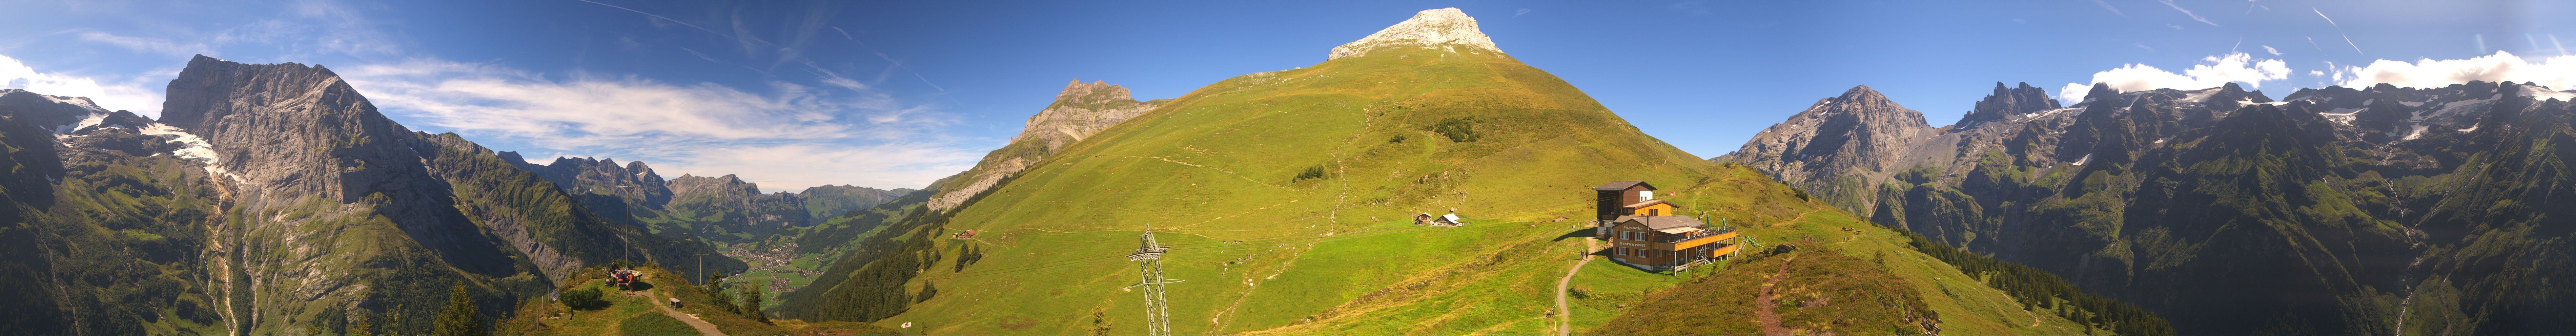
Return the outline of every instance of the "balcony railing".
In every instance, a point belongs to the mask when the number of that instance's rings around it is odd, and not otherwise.
[[[1654,242],[1667,243],[1675,243],[1724,234],[1734,232],[1734,228],[1723,228],[1703,230],[1679,235],[1664,236],[1654,240]]]

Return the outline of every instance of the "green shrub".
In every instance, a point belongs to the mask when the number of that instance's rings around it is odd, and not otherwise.
[[[1430,130],[1441,134],[1454,142],[1473,142],[1481,137],[1473,130],[1474,118],[1470,117],[1458,117],[1445,119],[1430,126]]]
[[[1318,179],[1326,177],[1326,173],[1323,165],[1319,164],[1307,168],[1295,177],[1292,181],[1300,181],[1310,179]]]
[[[561,301],[569,308],[581,310],[594,310],[603,309],[611,305],[610,301],[602,300],[603,294],[597,287],[586,287],[581,289],[562,292],[559,296]]]

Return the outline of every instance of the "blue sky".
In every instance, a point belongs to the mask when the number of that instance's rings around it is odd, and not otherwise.
[[[1702,157],[1726,154],[1761,129],[1853,85],[1869,85],[1941,126],[1953,121],[1999,82],[2026,82],[2058,94],[2069,83],[2115,82],[2127,89],[2212,87],[2229,80],[2251,84],[2277,99],[2300,87],[2383,82],[2425,86],[2476,78],[2539,82],[2562,90],[2576,87],[2576,60],[2562,46],[2576,41],[2571,2],[2014,1],[2010,2],[1451,2],[630,2],[624,1],[422,2],[15,2],[0,22],[0,86],[91,97],[110,107],[157,115],[161,89],[193,53],[252,63],[295,62],[333,67],[395,119],[417,130],[460,133],[484,145],[540,158],[562,155],[643,159],[667,174],[738,174],[775,192],[825,184],[913,188],[965,168],[1010,137],[1069,80],[1102,80],[1131,88],[1139,99],[1170,98],[1227,77],[1318,64],[1330,48],[1362,37],[1426,9],[1456,7],[1475,17],[1502,51],[1564,78],[1647,132]]]

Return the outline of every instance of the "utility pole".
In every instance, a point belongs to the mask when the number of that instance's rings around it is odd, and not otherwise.
[[[1182,280],[1168,279],[1163,278],[1160,256],[1172,248],[1159,245],[1153,238],[1149,224],[1146,232],[1141,237],[1140,248],[1129,255],[1131,260],[1139,262],[1143,280],[1138,284],[1129,287],[1144,286],[1147,308],[1146,326],[1148,335],[1162,336],[1171,334],[1164,284],[1182,282]]]
[[[703,257],[705,254],[702,253],[694,255],[698,258],[698,264],[696,270],[697,276],[700,278],[698,284],[702,285],[706,284],[706,273],[703,267]]]
[[[624,223],[630,229],[634,228],[632,224],[634,217],[632,214],[634,206],[621,197],[621,209],[625,219]],[[635,248],[629,241],[626,251],[628,261],[634,261],[634,254]],[[610,185],[613,187],[630,188],[636,188],[640,190],[641,186]],[[625,238],[621,236],[621,242]]]

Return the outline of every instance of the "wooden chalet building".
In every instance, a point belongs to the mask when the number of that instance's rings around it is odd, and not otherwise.
[[[1642,181],[1615,181],[1593,188],[1596,192],[1596,238],[1611,242],[1611,247],[1606,251],[1612,260],[1635,267],[1655,271],[1671,270],[1732,255],[1740,249],[1737,232],[1731,228],[1713,228],[1695,217],[1676,215],[1673,203],[1653,199],[1654,187]]]

